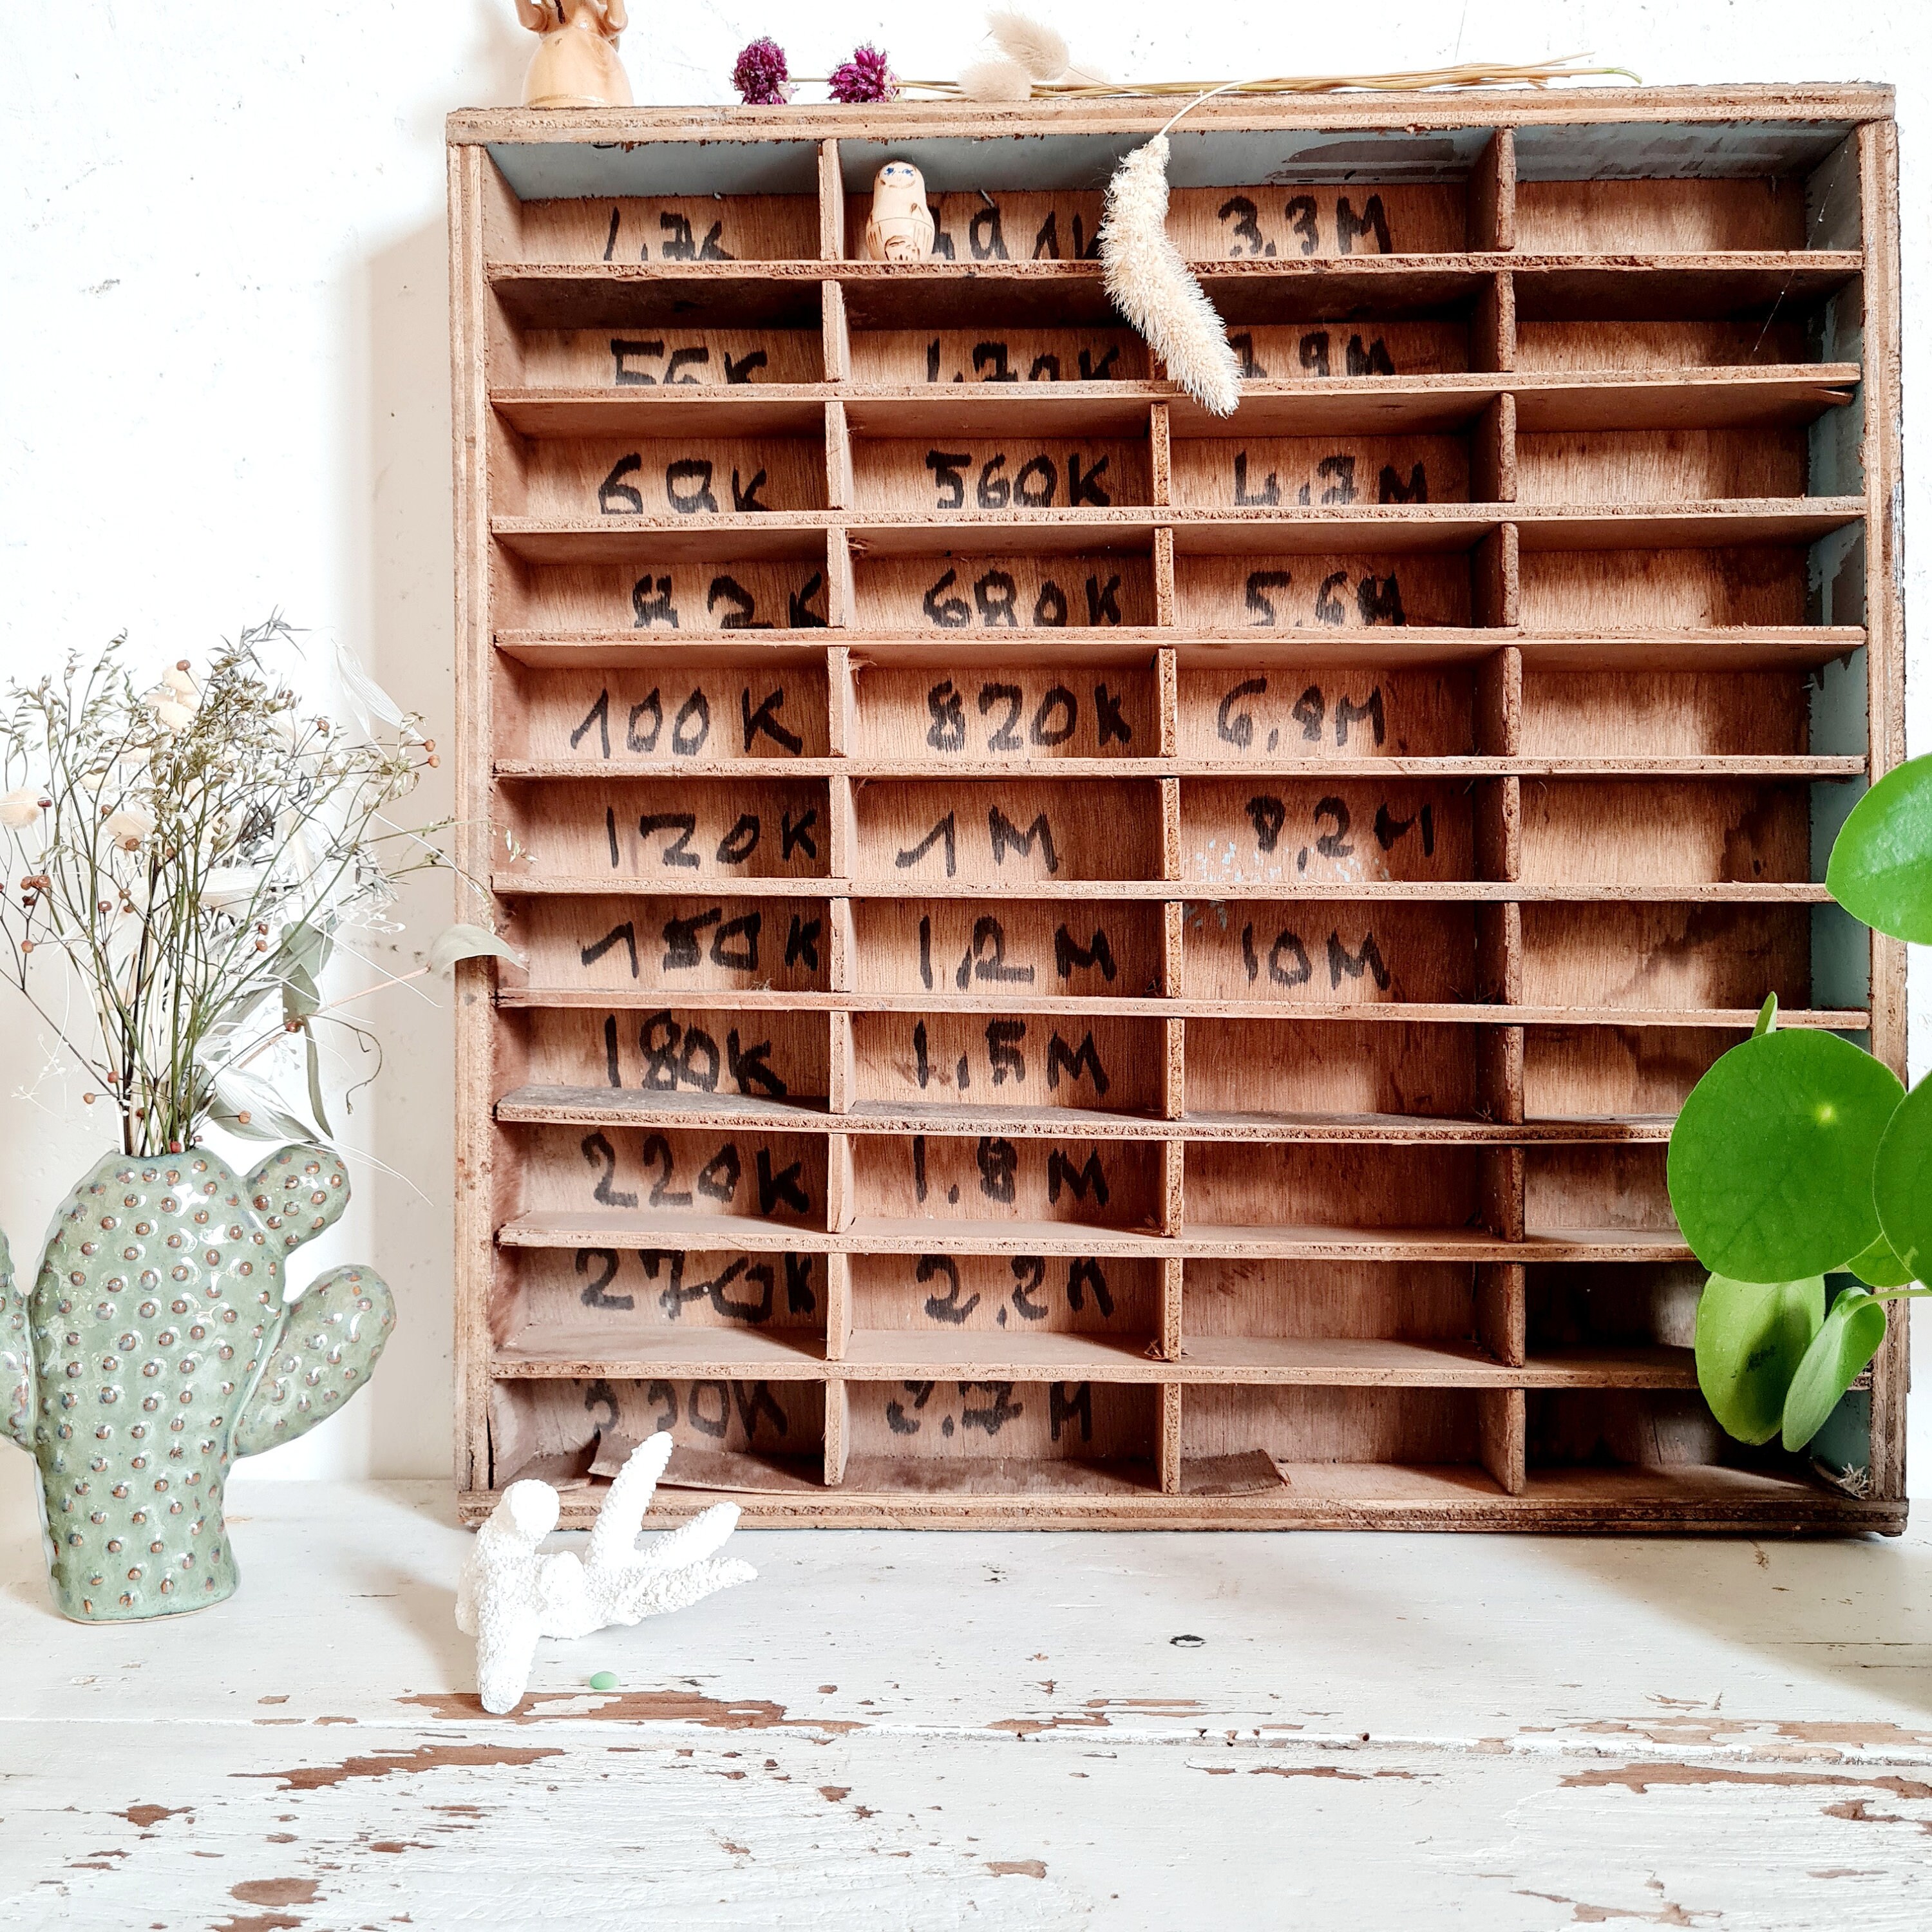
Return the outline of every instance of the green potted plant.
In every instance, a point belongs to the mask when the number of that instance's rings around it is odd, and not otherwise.
[[[1766,1000],[1751,1038],[1720,1058],[1689,1095],[1672,1134],[1667,1165],[1670,1197],[1684,1236],[1710,1276],[1699,1304],[1694,1348],[1700,1386],[1719,1423],[1738,1441],[1760,1444],[1778,1437],[1790,1452],[1810,1448],[1886,1338],[1888,1302],[1932,1293],[1922,1282],[1932,1272],[1932,1081],[1907,1091],[1890,1070],[1847,1039],[1820,1030],[1778,1028],[1775,996]],[[1838,833],[1826,881],[1837,903],[1868,926],[1902,940],[1932,943],[1932,756],[1898,766],[1859,800]]]
[[[429,829],[404,830],[389,814],[436,758],[434,746],[342,652],[313,652],[278,619],[218,650],[199,680],[184,661],[144,693],[128,673],[124,642],[9,694],[0,730],[0,971],[27,1001],[116,1142],[57,1210],[33,1288],[17,1287],[0,1236],[0,1426],[38,1462],[53,1594],[63,1613],[86,1621],[168,1615],[222,1600],[238,1582],[220,1505],[232,1460],[295,1438],[347,1401],[372,1371],[395,1318],[390,1292],[371,1268],[348,1265],[295,1292],[285,1278],[288,1254],[340,1217],[350,1190],[326,1110],[316,1029],[331,1022],[372,1037],[319,987],[332,951],[358,932],[382,929],[400,874],[446,862]],[[504,946],[487,930],[457,926],[437,939],[424,972]],[[207,1139],[211,1129],[274,1149],[244,1176]]]

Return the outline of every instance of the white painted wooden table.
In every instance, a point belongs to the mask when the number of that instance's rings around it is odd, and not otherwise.
[[[259,1931],[365,1927],[928,1928],[1480,1926],[1492,1932],[1600,1923],[1881,1931],[1932,1923],[1932,1538],[1806,1545],[1350,1535],[766,1534],[738,1539],[760,1580],[678,1617],[544,1650],[530,1696],[514,1720],[484,1716],[451,1601],[465,1541],[440,1486],[236,1484],[233,1523],[244,1585],[233,1603],[171,1624],[84,1628],[57,1619],[45,1594],[24,1456],[0,1468],[0,1925]],[[584,1688],[600,1668],[619,1675],[618,1691]]]

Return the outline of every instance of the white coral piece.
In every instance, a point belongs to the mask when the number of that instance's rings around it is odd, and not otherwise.
[[[540,1637],[577,1640],[609,1626],[634,1625],[646,1616],[680,1610],[716,1592],[754,1580],[752,1567],[736,1559],[713,1560],[736,1526],[740,1512],[734,1504],[718,1504],[638,1550],[641,1522],[673,1448],[670,1435],[660,1432],[634,1450],[611,1486],[581,1561],[573,1552],[539,1556],[537,1547],[556,1524],[560,1505],[556,1491],[546,1483],[528,1480],[512,1484],[478,1534],[460,1579],[455,1612],[458,1628],[477,1640],[478,1690],[484,1709],[500,1715],[512,1711],[525,1694]]]
[[[1240,366],[1220,316],[1167,236],[1168,141],[1163,134],[1127,154],[1118,168],[1108,188],[1098,240],[1107,290],[1114,304],[1165,363],[1169,376],[1212,414],[1226,416],[1235,410],[1240,398]]]

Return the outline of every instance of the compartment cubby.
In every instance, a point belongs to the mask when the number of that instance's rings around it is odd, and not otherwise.
[[[1204,103],[1171,134],[1168,235],[1222,317],[1244,380],[1232,416],[1209,416],[1112,307],[1096,248],[1105,182],[1167,116],[1157,103],[816,108],[459,116],[452,122],[461,860],[519,956],[458,968],[458,1490],[472,1521],[521,1472],[562,1483],[567,1522],[586,1522],[626,1444],[664,1426],[676,1444],[657,1510],[673,1519],[724,1496],[767,1523],[1895,1531],[1903,1523],[1903,1354],[1892,1344],[1809,1461],[1730,1444],[1702,1409],[1690,1353],[1700,1275],[1670,1216],[1665,1160],[1676,1110],[1774,992],[1786,1025],[1835,1030],[1903,1066],[1902,950],[1852,927],[1820,883],[1834,828],[1901,752],[1896,187],[1888,95],[1819,88],[1592,94],[1525,92]],[[940,244],[923,262],[866,260],[872,177],[893,158],[922,170]]]
[[[933,1376],[889,1381],[855,1378],[842,1384],[832,1398],[845,1401],[850,1455],[842,1472],[844,1484],[878,1493],[971,1497],[1138,1495],[1159,1492],[1160,1396],[1155,1389],[1097,1381],[970,1380]]]

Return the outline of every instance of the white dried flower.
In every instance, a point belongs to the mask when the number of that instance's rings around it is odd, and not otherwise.
[[[199,686],[184,662],[172,668],[163,674],[161,685],[175,693],[179,700],[184,703],[191,702],[199,696]]]
[[[42,809],[41,794],[38,788],[25,786],[0,796],[0,825],[11,830],[22,829],[37,821]]]
[[[200,894],[202,904],[214,911],[231,911],[245,906],[253,901],[268,874],[266,866],[217,868],[208,874]]]
[[[103,823],[103,830],[123,851],[136,851],[154,833],[155,822],[151,815],[136,807],[124,807],[110,814]]]
[[[193,721],[194,712],[170,687],[163,687],[148,694],[143,700],[162,729],[171,734],[178,734],[186,730]]]

